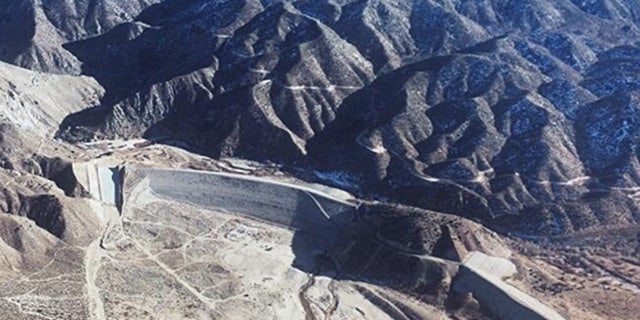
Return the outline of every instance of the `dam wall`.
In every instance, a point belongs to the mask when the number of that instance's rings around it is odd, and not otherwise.
[[[144,168],[128,166],[126,177],[135,176],[144,180],[152,194],[161,199],[186,203],[200,207],[247,216],[288,228],[324,233],[328,237],[335,236],[343,222],[354,212],[354,204],[348,201],[309,187],[296,185],[264,178],[233,174],[186,170]],[[129,190],[124,190],[125,197]]]
[[[343,229],[353,217],[355,210],[355,200],[337,196],[341,192],[325,192],[321,189],[259,177],[245,175],[188,170],[160,169],[127,166],[124,178],[123,190],[124,201],[143,201],[137,193],[142,192],[153,195],[153,198],[185,203],[210,210],[245,216],[299,231],[293,241],[292,248],[307,252],[327,250],[340,239]],[[563,319],[560,315],[531,296],[501,280],[516,273],[516,267],[506,259],[491,257],[478,252],[471,252],[461,265],[452,283],[453,290],[462,293],[471,292],[480,303],[488,308],[497,318],[530,320],[547,319]],[[103,174],[101,182],[107,180],[108,172],[98,170],[98,175]],[[313,264],[307,261],[308,266]]]

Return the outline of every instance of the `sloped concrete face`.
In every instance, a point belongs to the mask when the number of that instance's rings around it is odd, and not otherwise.
[[[326,234],[328,230],[335,229],[344,215],[354,210],[354,205],[344,200],[316,190],[266,179],[230,174],[191,171],[185,170],[161,170],[145,168],[128,168],[129,173],[145,177],[149,182],[148,186],[153,194],[162,199],[187,203],[206,208],[227,211],[231,213],[247,215],[251,217],[269,222],[288,228],[299,229],[315,224],[318,233]]]
[[[495,278],[500,279],[513,276],[517,273],[517,268],[512,262],[506,259],[497,257],[490,256],[480,252],[475,251],[470,253],[464,261],[464,265],[478,273],[485,274]]]
[[[106,205],[115,206],[119,208],[122,204],[122,167],[114,165],[104,164],[96,162],[89,162],[85,163],[78,163],[73,165],[73,170],[77,180],[89,193],[93,199],[97,200]]]
[[[168,201],[187,204],[213,211],[223,212],[265,222],[293,231],[291,247],[296,254],[293,265],[307,272],[313,272],[316,264],[316,256],[331,252],[343,239],[345,225],[352,219],[355,212],[355,204],[347,201],[346,193],[326,192],[328,187],[318,189],[311,186],[296,185],[270,179],[243,175],[196,171],[128,167],[124,194],[130,194],[131,188],[142,183],[154,197]]]
[[[533,320],[564,320],[562,316],[552,309],[546,306],[531,296],[506,283],[502,279],[516,273],[516,267],[509,260],[488,256],[479,252],[472,252],[460,267],[459,272],[453,283],[453,289],[459,292],[470,292],[499,319],[508,320],[512,319]]]
[[[100,198],[102,202],[112,205],[116,205],[116,190],[120,187],[116,185],[116,176],[117,168],[97,167],[97,172],[100,190]]]

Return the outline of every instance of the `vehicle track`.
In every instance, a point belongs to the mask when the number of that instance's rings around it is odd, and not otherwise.
[[[300,287],[298,295],[305,314],[305,320],[316,320],[316,318],[311,307],[311,303],[306,296],[306,292],[315,284],[315,277],[311,272],[308,275],[307,281]]]
[[[336,311],[338,307],[339,303],[338,295],[337,294],[335,288],[335,280],[331,279],[328,286],[329,294],[330,292],[331,301],[330,305],[324,310],[325,316],[325,320],[329,320],[331,317]]]

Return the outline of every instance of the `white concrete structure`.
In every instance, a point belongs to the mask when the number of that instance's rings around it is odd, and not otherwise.
[[[479,252],[471,252],[460,268],[459,274],[454,282],[454,290],[461,292],[472,292],[474,296],[480,303],[488,308],[498,318],[506,320],[516,319],[521,320],[564,320],[562,316],[530,295],[504,282],[502,278],[511,276],[516,273],[516,267],[509,260],[489,256]]]

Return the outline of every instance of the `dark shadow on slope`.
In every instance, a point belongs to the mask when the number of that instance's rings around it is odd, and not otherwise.
[[[32,5],[25,3],[18,4],[10,1],[3,1],[0,5],[0,39],[2,39],[0,46],[0,59],[11,64],[20,55],[25,53],[32,45],[32,41],[35,35],[36,29],[36,23],[35,10]]]
[[[270,161],[279,163],[300,164],[304,158],[301,151],[295,144],[288,132],[274,125],[253,98],[254,85],[237,89],[227,93],[216,96],[209,102],[193,106],[191,112],[173,112],[152,126],[144,132],[144,138],[160,143],[183,148],[192,152],[216,158],[223,157],[239,157],[263,162]]]
[[[345,208],[320,198],[317,203],[311,198],[301,198],[292,225],[295,229],[292,248],[295,255],[294,266],[308,274],[342,280],[351,280],[378,285],[419,297],[430,304],[441,305],[447,294],[441,287],[443,279],[448,276],[447,266],[425,260],[421,258],[425,251],[424,240],[419,237],[420,229],[410,218],[395,217],[394,226],[384,224],[384,215],[393,215],[386,207],[362,205],[358,208]],[[416,312],[399,301],[394,301],[404,317],[411,319],[420,319]],[[451,248],[441,246],[432,248],[435,255],[446,254]],[[362,294],[376,304],[381,303],[376,298],[376,294],[365,290]],[[318,223],[324,216],[319,203],[332,218]],[[385,239],[389,235],[398,242]],[[435,239],[432,242],[443,242]]]
[[[272,119],[254,119],[269,111],[246,107],[256,103],[251,99],[256,85],[266,77],[282,78],[282,83],[293,72],[293,68],[304,61],[300,46],[322,36],[322,29],[316,21],[288,11],[285,4],[275,4],[254,16],[253,8],[245,1],[236,1],[196,6],[201,1],[190,1],[186,4],[176,1],[169,1],[143,11],[135,22],[118,26],[106,34],[99,37],[66,45],[84,64],[84,73],[95,77],[106,89],[106,94],[99,107],[77,113],[66,118],[60,127],[59,135],[67,140],[75,141],[99,138],[103,133],[107,136],[137,136],[150,127],[145,136],[156,136],[163,129],[180,129],[162,133],[178,140],[183,140],[181,128],[191,131],[193,126],[204,128],[206,133],[220,129],[210,127],[212,123],[222,126],[222,131],[234,131],[234,120],[242,113],[242,123],[252,122],[246,128],[256,125],[263,127],[274,127]],[[208,155],[229,154],[231,141],[220,141],[234,135],[195,135],[195,144],[208,151]],[[180,80],[175,78],[183,75],[196,76],[203,67],[215,71],[215,79]],[[288,125],[287,117],[293,117],[282,101],[273,102],[273,110]],[[250,149],[246,154],[259,154],[259,150],[267,151],[263,157],[269,157],[268,149],[245,138],[243,148]],[[262,134],[274,135],[286,141],[287,129],[266,128]],[[317,75],[304,73],[296,76],[313,83]],[[254,68],[273,73],[267,76],[256,73]],[[281,35],[282,24],[288,25],[291,30]],[[188,96],[194,99],[182,101],[179,96]],[[251,45],[256,35],[261,35],[259,41]],[[246,101],[241,105],[232,99]],[[232,120],[219,118],[230,115]],[[212,15],[202,15],[202,9]],[[216,34],[223,31],[235,34]],[[165,122],[156,126],[157,121]]]
[[[363,183],[370,190],[377,194],[389,197],[393,200],[427,209],[450,213],[471,218],[489,219],[492,215],[484,198],[465,186],[453,183],[427,181],[418,177],[420,173],[411,159],[404,158],[393,150],[385,154],[372,152],[358,144],[358,135],[383,127],[406,110],[405,99],[401,94],[408,81],[418,73],[435,74],[452,61],[455,56],[445,56],[425,60],[406,66],[386,75],[380,77],[370,84],[347,98],[338,109],[336,120],[328,124],[325,129],[310,140],[307,145],[309,166],[326,171],[352,172],[363,178]]]
[[[237,20],[245,1],[233,1],[207,6],[203,9],[197,8],[201,1],[191,0],[189,1],[167,1],[147,8],[133,22],[120,24],[108,32],[97,37],[64,45],[65,49],[73,53],[83,64],[83,73],[95,77],[105,88],[107,93],[104,99],[105,104],[116,102],[153,84],[169,80],[215,64],[214,53],[225,39],[214,31],[229,25]],[[180,9],[179,20],[172,19],[168,12],[174,13]]]
[[[57,157],[50,158],[46,156],[36,155],[31,159],[23,161],[30,164],[32,163],[29,161],[36,161],[39,168],[31,168],[37,170],[34,173],[39,175],[54,182],[58,188],[64,191],[65,195],[69,197],[90,197],[89,192],[79,183],[73,171],[73,162]]]
[[[442,57],[423,61],[399,69],[390,74],[379,77],[374,82],[346,98],[338,109],[335,120],[327,125],[324,130],[309,140],[307,147],[312,166],[322,169],[333,170],[338,169],[355,172],[360,172],[368,166],[362,164],[363,159],[374,164],[380,161],[375,154],[367,151],[357,145],[357,135],[382,125],[403,111],[402,99],[398,96],[390,93],[400,92],[402,88],[410,78],[418,72],[436,72],[453,57]],[[380,176],[374,172],[380,169],[381,163],[371,167],[372,172],[363,175],[375,177]]]
[[[337,259],[333,256],[335,250],[342,240],[347,225],[344,223],[353,218],[355,213],[353,209],[347,206],[332,205],[332,203],[314,195],[301,193],[296,205],[295,213],[292,218],[291,227],[295,229],[292,246],[295,255],[294,266],[307,273],[315,273],[328,271],[335,273],[334,277],[341,273],[337,270],[320,270],[319,262],[327,259],[332,261]],[[328,215],[331,219],[326,219]]]
[[[472,238],[457,219],[419,210],[402,208],[389,205],[379,205],[371,204],[362,206],[357,210],[335,216],[339,231],[337,238],[329,242],[325,233],[314,233],[315,225],[306,225],[305,219],[293,218],[301,225],[295,232],[292,246],[296,259],[293,266],[310,275],[310,280],[300,288],[300,299],[304,306],[304,295],[314,276],[325,276],[333,279],[354,281],[361,284],[353,284],[354,288],[365,298],[394,319],[424,319],[424,314],[407,301],[370,286],[360,285],[365,283],[401,292],[422,302],[455,313],[467,313],[476,315],[476,319],[490,319],[488,311],[478,304],[474,304],[453,306],[449,303],[465,292],[455,292],[450,289],[458,269],[458,262],[466,256],[468,248],[468,239]],[[307,211],[302,210],[299,214],[305,215]]]
[[[198,29],[187,27],[173,29],[157,28],[149,27],[135,22],[117,26],[107,34],[91,39],[67,44],[63,46],[84,63],[82,73],[93,77],[107,90],[102,103],[106,105],[118,102],[124,98],[141,91],[157,83],[164,82],[200,69],[213,66],[216,62],[213,53],[222,41],[218,38],[213,38]],[[139,34],[134,39],[128,40],[134,34]]]
[[[246,1],[233,1],[208,5],[203,9],[199,7],[200,1],[192,1],[167,1],[144,10],[134,22],[121,24],[104,34],[94,38],[66,44],[63,47],[72,53],[83,63],[82,73],[94,77],[105,89],[105,94],[101,101],[100,106],[78,112],[67,117],[60,126],[59,136],[72,141],[93,139],[99,128],[110,122],[108,118],[120,117],[128,120],[153,116],[153,110],[145,110],[149,108],[162,108],[166,102],[152,100],[155,86],[205,68],[217,69],[216,51],[225,40],[226,35],[218,35],[216,31],[234,23],[245,12],[241,11]],[[180,20],[171,19],[168,13],[181,9]],[[113,110],[116,106],[121,110]],[[193,88],[197,94],[198,88]]]
[[[20,195],[19,199],[20,203],[19,214],[28,218],[36,223],[36,225],[46,230],[60,239],[65,232],[66,226],[65,220],[63,214],[63,207],[59,199],[52,195],[42,195],[26,196]]]

